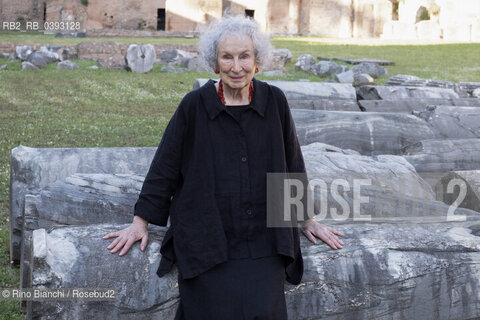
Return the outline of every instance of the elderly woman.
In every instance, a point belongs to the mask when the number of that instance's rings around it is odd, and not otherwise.
[[[220,77],[220,81],[209,80],[204,86],[189,93],[184,97],[166,128],[147,175],[135,207],[133,223],[128,228],[107,235],[103,238],[117,237],[108,247],[113,254],[121,249],[120,255],[125,255],[134,242],[141,240],[140,247],[144,251],[148,241],[147,223],[166,226],[169,217],[171,222],[163,240],[161,250],[162,257],[157,273],[160,277],[169,272],[173,264],[177,264],[180,300],[175,319],[288,319],[284,293],[284,280],[294,284],[300,283],[304,271],[297,227],[268,228],[266,224],[266,172],[305,172],[305,166],[287,101],[281,90],[253,77],[267,61],[271,45],[267,37],[260,32],[255,21],[242,17],[225,17],[209,27],[200,39],[200,49],[204,58]],[[317,236],[334,249],[340,249],[344,243],[336,237],[342,233],[308,219],[301,227],[305,236],[315,244]]]

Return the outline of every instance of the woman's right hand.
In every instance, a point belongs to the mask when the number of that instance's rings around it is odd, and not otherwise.
[[[130,226],[126,228],[116,232],[110,233],[104,236],[103,239],[107,239],[113,237],[117,237],[107,248],[111,253],[115,253],[119,250],[122,249],[119,254],[119,256],[125,255],[136,241],[141,240],[140,248],[143,252],[147,245],[148,241],[148,232],[147,228],[148,222],[144,219],[138,216],[134,216],[133,222]]]

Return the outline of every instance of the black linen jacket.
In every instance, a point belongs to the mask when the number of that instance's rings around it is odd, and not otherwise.
[[[218,97],[213,80],[209,80],[205,85],[188,93],[182,100],[167,126],[145,179],[140,195],[135,205],[134,214],[155,225],[166,226],[169,216],[171,224],[163,240],[161,250],[162,258],[156,274],[161,278],[176,263],[180,274],[184,279],[192,278],[228,259],[231,252],[248,255],[245,248],[249,249],[253,257],[267,256],[272,249],[287,258],[287,281],[293,284],[300,283],[303,273],[303,264],[298,227],[266,228],[266,182],[267,172],[294,172],[305,173],[305,166],[294,124],[285,95],[280,89],[253,78],[254,94],[249,107],[243,113],[239,122],[228,112]]]

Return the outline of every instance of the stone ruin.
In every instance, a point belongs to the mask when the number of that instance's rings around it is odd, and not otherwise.
[[[321,78],[332,78],[335,82],[352,84],[355,86],[374,84],[374,79],[388,75],[388,70],[383,67],[385,65],[394,65],[395,63],[391,61],[368,58],[356,59],[351,59],[339,57],[318,57],[319,61],[317,64],[316,58],[309,54],[301,54],[297,59],[295,66],[295,70],[302,71],[315,75]],[[338,61],[355,65],[349,69],[349,66],[338,64],[334,61]]]
[[[162,65],[161,72],[183,72],[187,71],[212,72],[199,55],[196,45],[168,44],[134,44],[118,43],[111,41],[86,41],[75,45],[46,45],[42,46],[18,45],[6,43],[0,43],[0,57],[9,58],[13,61],[23,61],[19,70],[37,70],[45,67],[50,63],[57,63],[57,69],[78,69],[77,65],[67,59],[88,59],[97,61],[97,67],[120,70],[126,70],[139,73],[151,72],[155,63]],[[279,72],[283,75],[286,63],[291,61],[292,53],[287,49],[273,49],[272,57],[264,68],[265,72],[272,71]],[[8,65],[1,65],[0,70],[8,70]]]
[[[120,70],[127,70],[140,73],[150,72],[155,64],[161,64],[161,72],[179,73],[188,71],[205,72],[212,72],[200,56],[195,45],[137,44],[128,44],[109,41],[87,41],[74,45],[48,45],[42,46],[16,45],[5,43],[0,43],[0,56],[22,61],[20,70],[36,70],[40,68],[45,68],[47,64],[55,62],[58,69],[78,69],[77,65],[67,59],[88,59],[97,61],[97,65],[89,68],[104,68]],[[374,79],[388,75],[388,70],[382,66],[387,65],[393,65],[394,62],[369,58],[359,59],[350,59],[338,57],[318,57],[319,63],[311,54],[302,54],[297,59],[294,70],[303,71],[315,75],[321,78],[330,78],[339,83],[351,83],[356,86],[374,84]],[[285,65],[292,61],[292,54],[290,50],[284,48],[272,49],[272,56],[262,70],[264,76],[277,77],[284,77],[286,70]],[[345,65],[339,65],[335,61],[354,64],[350,69]],[[3,65],[0,69],[7,70],[9,66]]]
[[[321,242],[314,245],[301,235],[301,243],[305,267],[302,283],[296,286],[285,283],[289,319],[471,319],[480,317],[480,188],[480,99],[470,96],[480,83],[448,84],[397,76],[390,79],[385,86],[363,86],[355,89],[351,84],[275,81],[268,82],[283,89],[289,102],[306,163],[309,179],[324,179],[330,184],[339,176],[350,182],[354,179],[371,179],[371,185],[363,191],[372,198],[370,202],[360,207],[360,215],[369,215],[368,221],[350,219],[342,220],[326,217],[324,222],[343,232],[344,248],[334,251]],[[133,207],[156,148],[33,148],[18,146],[11,153],[11,259],[21,266],[21,288],[114,288],[118,294],[114,301],[28,301],[22,304],[28,319],[81,319],[88,318],[143,319],[173,319],[179,298],[176,268],[160,279],[155,273],[160,260],[159,250],[166,228],[149,225],[149,244],[143,253],[135,243],[126,256],[111,255],[106,248],[113,239],[102,240],[103,235],[126,227],[133,218]],[[450,187],[451,180],[464,185],[463,202],[456,201],[459,193]],[[329,195],[324,204],[341,209],[338,201]],[[354,194],[347,188],[344,200],[352,206]],[[322,195],[317,190],[314,195],[318,206]],[[195,88],[205,83],[207,79],[197,79]]]
[[[57,63],[57,69],[75,69],[76,65],[67,59],[78,59],[83,60],[88,59],[96,61],[98,67],[113,69],[126,70],[143,73],[151,71],[153,67],[154,63],[163,63],[159,58],[164,51],[178,51],[182,53],[187,53],[190,57],[198,54],[195,45],[169,44],[157,44],[153,45],[147,44],[138,44],[118,43],[111,41],[87,41],[74,45],[17,45],[9,43],[0,43],[0,57],[9,58],[13,61],[22,61],[21,70],[36,70],[40,68],[45,68],[48,63]],[[67,61],[67,63],[61,63]]]

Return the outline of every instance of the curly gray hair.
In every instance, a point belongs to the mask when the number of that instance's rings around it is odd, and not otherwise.
[[[239,36],[240,35],[247,35],[252,39],[256,61],[260,69],[266,64],[270,57],[272,48],[269,37],[260,31],[256,21],[247,17],[239,15],[240,16],[226,16],[210,24],[205,32],[201,35],[199,45],[199,51],[207,64],[212,70],[216,68],[217,64],[218,43],[222,41],[226,36],[231,35]]]

